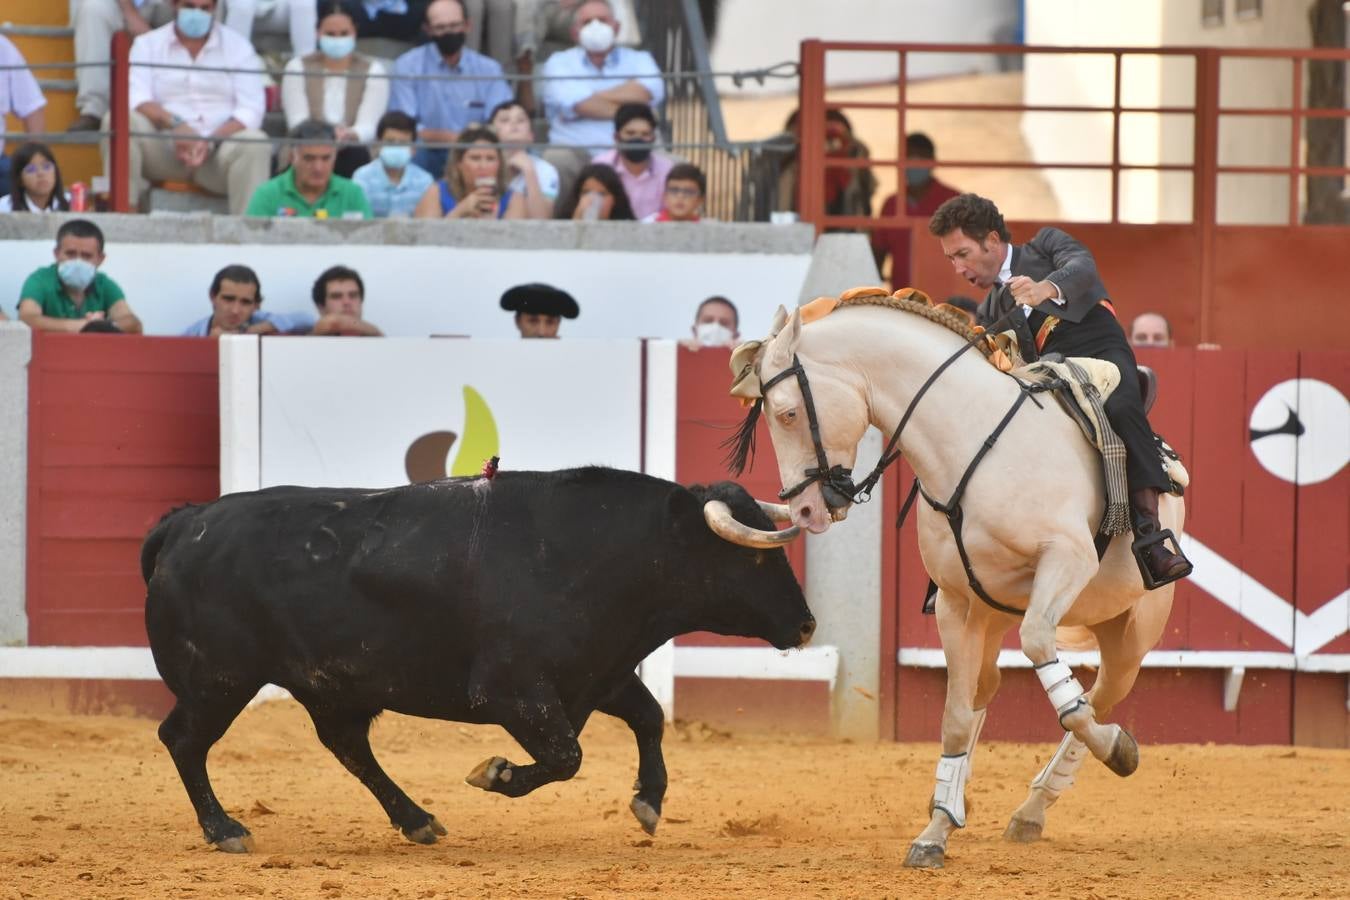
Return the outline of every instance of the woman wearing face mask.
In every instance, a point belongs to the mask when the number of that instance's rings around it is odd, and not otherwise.
[[[507,169],[503,161],[496,134],[488,128],[470,127],[459,135],[459,146],[453,150],[445,175],[424,192],[414,213],[414,218],[479,219],[518,219],[526,217],[524,197],[508,189]]]
[[[0,198],[0,212],[45,212],[69,210],[69,196],[64,189],[60,172],[50,148],[41,143],[26,143],[17,149],[12,157],[13,184],[11,193]]]
[[[356,53],[356,26],[350,14],[339,1],[325,0],[319,14],[317,51],[291,59],[286,65],[282,83],[282,102],[288,129],[307,119],[323,121],[335,126],[340,144],[334,168],[336,174],[350,178],[356,169],[372,160],[365,146],[375,138],[376,125],[388,106],[390,89],[384,66],[379,60]]]
[[[560,208],[556,218],[583,221],[606,220],[617,221],[630,221],[636,219],[623,185],[614,169],[604,164],[593,164],[582,169],[573,188],[566,201]]]

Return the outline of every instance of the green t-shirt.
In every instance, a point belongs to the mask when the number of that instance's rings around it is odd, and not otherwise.
[[[117,283],[100,271],[96,273],[94,279],[86,291],[82,306],[77,307],[58,277],[58,264],[54,263],[33,272],[25,281],[20,292],[20,301],[27,299],[37,302],[42,308],[42,315],[53,318],[72,319],[81,319],[89,312],[101,311],[107,314],[114,305],[126,297]]]
[[[294,178],[294,168],[290,169],[258,186],[249,202],[245,215],[257,217],[306,217],[324,219],[360,218],[365,219],[374,218],[369,203],[362,189],[353,181],[337,175],[332,175],[327,191],[312,205],[297,191]]]

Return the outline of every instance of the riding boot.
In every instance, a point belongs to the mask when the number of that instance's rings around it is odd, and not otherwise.
[[[1142,571],[1147,586],[1151,590],[1191,574],[1192,564],[1179,552],[1174,552],[1165,544],[1165,539],[1172,536],[1170,530],[1163,531],[1158,516],[1158,499],[1160,492],[1157,488],[1150,487],[1137,490],[1131,493],[1133,528],[1136,536],[1134,551]]]

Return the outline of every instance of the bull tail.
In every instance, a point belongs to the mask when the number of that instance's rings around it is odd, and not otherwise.
[[[1056,630],[1056,644],[1058,649],[1070,651],[1084,652],[1098,649],[1098,642],[1094,633],[1084,626],[1059,626]]]
[[[156,561],[165,541],[169,534],[172,522],[181,511],[192,508],[192,503],[184,506],[176,507],[162,517],[159,521],[147,534],[143,542],[140,559],[140,566],[144,582],[148,585],[155,570]]]

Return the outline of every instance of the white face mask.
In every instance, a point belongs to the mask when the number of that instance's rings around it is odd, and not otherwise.
[[[589,53],[607,53],[614,45],[616,34],[614,28],[604,21],[597,19],[586,24],[578,33],[579,44]]]
[[[701,322],[696,325],[695,332],[696,339],[699,345],[709,347],[729,346],[733,339],[733,332],[724,325],[718,322]]]

